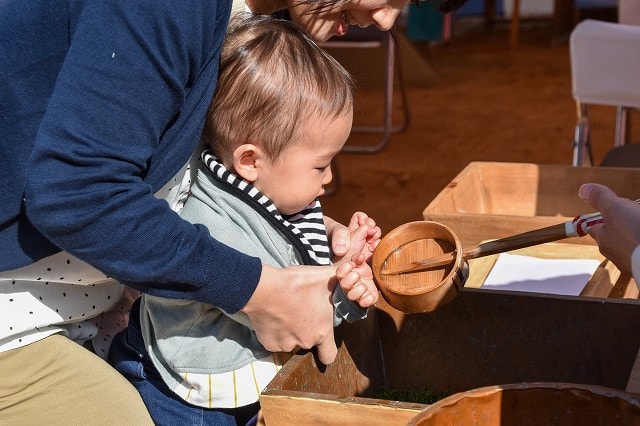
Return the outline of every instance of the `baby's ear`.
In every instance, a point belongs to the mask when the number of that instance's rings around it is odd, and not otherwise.
[[[259,147],[252,144],[242,144],[235,149],[233,153],[233,168],[236,173],[237,174],[248,182],[254,182],[257,178],[258,170],[257,163],[262,153]]]

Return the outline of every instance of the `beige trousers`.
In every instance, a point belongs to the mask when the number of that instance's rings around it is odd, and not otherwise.
[[[106,362],[88,350],[61,335],[54,335],[23,347],[0,353],[0,424],[17,425],[152,425],[153,423],[136,389],[122,376]]]

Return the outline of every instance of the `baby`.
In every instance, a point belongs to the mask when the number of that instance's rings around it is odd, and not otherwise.
[[[320,48],[293,23],[264,16],[232,19],[222,51],[218,87],[207,116],[203,138],[208,147],[202,154],[202,165],[181,215],[190,222],[205,225],[216,239],[236,249],[260,258],[262,262],[273,266],[312,265],[335,268],[334,286],[335,325],[342,320],[352,321],[366,317],[367,308],[377,303],[378,297],[369,262],[381,236],[381,229],[364,213],[356,211],[348,225],[352,239],[347,255],[333,257],[327,239],[327,228],[337,223],[324,216],[318,199],[332,179],[331,162],[344,145],[351,131],[353,111],[352,79],[343,67]],[[246,315],[241,312],[231,313],[200,302],[168,299],[145,294],[141,302],[141,332],[150,362],[144,366],[148,384],[135,383],[155,420],[190,423],[194,416],[219,424],[221,415],[231,416],[240,424],[258,412],[260,393],[292,354],[271,353],[261,345]]]

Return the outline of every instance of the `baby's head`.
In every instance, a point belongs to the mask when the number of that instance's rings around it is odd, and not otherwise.
[[[260,147],[271,160],[276,161],[286,148],[303,140],[309,121],[325,121],[328,125],[338,117],[353,114],[353,81],[348,72],[332,57],[319,47],[293,22],[258,15],[247,18],[240,16],[232,18],[222,50],[218,86],[207,116],[204,132],[205,141],[226,168],[233,170],[233,151],[242,144],[253,144]]]

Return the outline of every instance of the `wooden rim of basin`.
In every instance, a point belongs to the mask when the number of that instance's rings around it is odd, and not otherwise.
[[[393,307],[407,313],[431,311],[455,297],[464,284],[465,263],[463,258],[461,242],[455,233],[445,225],[429,221],[418,221],[407,223],[395,228],[383,237],[373,256],[372,265],[375,280],[384,298]],[[383,275],[379,273],[384,269],[440,255],[455,250],[455,260],[448,265],[437,268],[395,275]]]
[[[558,382],[532,382],[482,387],[464,392],[457,393],[432,404],[410,420],[407,426],[424,426],[446,424],[481,424],[485,426],[512,425],[567,424],[596,424],[635,425],[640,424],[640,396],[621,390],[600,386]]]

